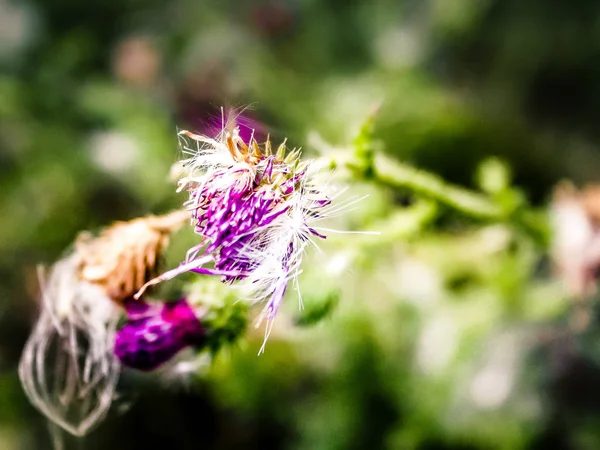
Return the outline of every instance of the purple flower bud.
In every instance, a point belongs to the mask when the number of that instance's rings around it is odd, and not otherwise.
[[[115,346],[115,353],[124,365],[141,371],[151,371],[168,361],[184,348],[191,345],[200,346],[204,343],[205,331],[193,310],[184,298],[177,301],[160,304],[151,304],[140,301],[132,301],[126,304],[128,319],[127,323],[117,332]]]

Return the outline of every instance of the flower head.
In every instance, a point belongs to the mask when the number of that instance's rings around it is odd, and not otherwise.
[[[120,314],[118,306],[109,298],[101,287],[80,279],[78,271],[81,261],[80,254],[74,253],[54,264],[46,280],[40,275],[42,294],[41,313],[23,351],[19,367],[19,375],[24,389],[31,402],[52,421],[74,435],[83,435],[104,417],[112,401],[120,369],[119,364],[112,351],[112,337]]]
[[[315,237],[325,238],[312,224],[326,215],[331,201],[318,186],[316,175],[309,162],[300,161],[300,151],[286,152],[285,142],[274,152],[269,139],[261,147],[252,135],[248,141],[241,138],[238,127],[230,131],[226,129],[215,139],[182,131],[180,135],[184,143],[183,148],[190,158],[183,160],[183,172],[179,181],[179,190],[187,190],[189,198],[185,205],[190,212],[196,233],[201,237],[200,243],[189,251],[184,263],[147,284],[151,285],[189,271],[204,274],[222,276],[225,283],[241,282],[250,289],[252,302],[266,302],[259,320],[267,319],[267,337],[290,280],[295,280],[301,271],[300,266],[304,252]],[[188,141],[195,142],[195,148],[189,148]]]
[[[120,370],[120,364],[113,351],[116,325],[121,315],[121,305],[136,292],[156,269],[157,262],[170,234],[181,222],[183,216],[178,212],[160,217],[153,216],[113,225],[94,238],[86,232],[79,236],[72,253],[54,264],[47,278],[40,276],[42,296],[41,312],[32,333],[25,346],[19,366],[19,374],[23,387],[31,402],[52,421],[74,435],[83,435],[105,416],[112,402]]]
[[[592,185],[580,190],[568,183],[562,183],[556,188],[551,208],[551,218],[553,235],[552,246],[552,256],[555,264],[569,292],[576,298],[585,298],[593,295],[596,291],[596,284],[597,274],[600,267],[600,187]]]
[[[140,301],[131,301],[126,304],[128,322],[116,333],[115,353],[124,365],[138,370],[147,371],[153,370],[170,360],[179,352],[189,346],[200,346],[204,343],[205,331],[192,308],[184,298],[174,302],[158,303],[151,304]]]

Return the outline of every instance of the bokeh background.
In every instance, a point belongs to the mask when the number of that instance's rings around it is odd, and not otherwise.
[[[543,212],[556,182],[566,177],[579,184],[599,179],[598,116],[600,109],[600,3],[592,0],[267,0],[144,0],[0,0],[0,401],[0,449],[51,449],[52,441],[44,418],[29,404],[20,387],[15,367],[37,311],[35,265],[57,260],[79,231],[146,214],[165,212],[181,204],[168,171],[178,157],[176,128],[203,131],[220,116],[219,107],[240,108],[277,142],[283,138],[312,156],[331,148],[349,148],[366,116],[379,104],[374,131],[377,149],[466,187],[519,194]],[[332,238],[322,255],[310,255],[301,283],[306,309],[300,313],[292,294],[263,356],[257,357],[263,330],[250,331],[247,338],[187,381],[170,382],[125,372],[109,419],[82,441],[65,440],[68,449],[408,449],[431,450],[522,449],[600,449],[600,336],[594,320],[583,336],[568,333],[569,299],[553,276],[544,251],[505,224],[479,223],[415,201],[412,195],[350,180],[350,194],[370,196],[336,224],[342,228],[386,230],[380,240],[349,236]],[[190,237],[182,233],[169,258],[175,264]],[[486,183],[486,173],[499,174],[499,182]]]

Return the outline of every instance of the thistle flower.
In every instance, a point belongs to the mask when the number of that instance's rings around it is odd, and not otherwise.
[[[201,238],[200,243],[189,250],[185,261],[178,267],[147,283],[135,297],[140,297],[146,287],[187,272],[220,276],[225,283],[241,282],[250,291],[250,303],[266,303],[257,324],[266,319],[265,343],[290,281],[295,281],[300,273],[303,254],[310,243],[319,248],[314,238],[326,238],[314,224],[326,216],[338,213],[342,207],[331,207],[331,200],[320,187],[310,162],[300,160],[300,152],[296,150],[286,153],[285,141],[273,152],[269,138],[261,148],[253,136],[247,142],[240,136],[239,128],[226,129],[215,139],[185,131],[180,132],[184,153],[190,156],[182,162],[183,172],[179,181],[179,190],[187,190],[190,199],[183,205],[190,211],[195,231]],[[194,149],[188,146],[188,139],[196,144]]]
[[[597,274],[600,267],[600,187],[593,185],[578,191],[572,184],[564,182],[556,188],[551,208],[551,218],[553,230],[552,251],[553,260],[569,291],[575,298],[581,299],[592,296],[596,291],[596,284]]]
[[[128,300],[124,304],[127,314],[127,322],[116,333],[115,353],[124,365],[137,370],[150,371],[161,368],[159,375],[166,379],[184,381],[186,374],[194,373],[196,369],[206,364],[212,355],[236,341],[246,331],[248,311],[245,302],[238,302],[232,291],[214,279],[204,279],[199,282],[186,284],[184,297],[174,302],[152,302]]]
[[[115,346],[115,353],[124,365],[138,370],[147,371],[153,370],[170,360],[180,351],[189,346],[200,347],[205,341],[205,332],[193,309],[185,299],[181,299],[175,302],[157,303],[151,304],[139,301],[131,301],[126,304],[128,322],[117,332]]]
[[[82,259],[80,270],[81,278],[95,284],[102,286],[110,298],[119,303],[131,297],[149,279],[156,275],[162,253],[168,244],[171,235],[190,216],[184,211],[177,211],[161,216],[149,216],[132,220],[127,222],[118,222],[106,229],[97,237],[93,237],[88,233],[81,233],[75,243],[76,252],[80,254]]]
[[[120,304],[135,293],[156,270],[157,262],[170,234],[182,221],[181,211],[161,217],[149,217],[113,225],[93,239],[87,232],[80,235],[71,254],[54,264],[47,279],[40,275],[42,296],[40,316],[24,349],[19,367],[19,375],[25,391],[32,403],[53,422],[74,435],[82,436],[103,418],[111,404],[120,370],[120,364],[113,350],[116,325],[121,313]]]
[[[53,422],[74,435],[82,436],[104,417],[112,401],[120,369],[118,361],[113,355],[111,342],[119,315],[119,308],[106,294],[101,287],[80,279],[79,268],[82,260],[80,254],[74,253],[54,264],[46,281],[40,272],[42,295],[41,313],[23,351],[19,367],[19,375],[25,392],[33,404]]]

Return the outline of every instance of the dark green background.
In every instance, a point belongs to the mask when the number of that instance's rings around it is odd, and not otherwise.
[[[0,1],[0,355],[0,449],[50,449],[44,418],[30,406],[19,385],[15,367],[36,312],[35,264],[57,260],[79,230],[174,208],[181,202],[168,178],[169,166],[178,159],[176,127],[202,131],[223,105],[233,107],[254,106],[246,113],[266,127],[277,142],[286,135],[292,144],[314,153],[309,134],[316,133],[332,145],[347,145],[370,110],[382,101],[375,132],[379,145],[391,154],[468,187],[475,186],[475,168],[490,154],[508,161],[516,184],[536,206],[547,204],[553,184],[565,177],[581,182],[597,180],[600,158],[598,150],[600,98],[600,3],[592,0],[349,0],[217,1],[97,0]],[[255,357],[261,336],[233,352],[223,370],[202,378],[189,389],[170,388],[130,373],[121,379],[121,396],[106,422],[81,443],[67,441],[68,447],[86,449],[234,449],[269,448],[342,449],[414,448],[419,450],[508,448],[551,449],[600,449],[600,375],[595,360],[593,331],[584,342],[557,339],[548,344],[537,342],[527,356],[518,395],[542,398],[542,411],[532,415],[509,409],[504,422],[492,413],[469,418],[458,429],[447,421],[453,396],[437,405],[440,385],[422,383],[410,363],[419,325],[414,308],[402,304],[388,317],[391,346],[380,343],[379,311],[365,319],[359,312],[336,325],[337,335],[324,335],[338,346],[335,368],[306,364],[306,355],[319,341],[295,347],[275,337],[264,357]],[[472,278],[471,267],[443,288],[455,294]],[[358,285],[377,286],[376,270],[355,270]],[[442,228],[462,227],[449,220],[422,238],[434,248]],[[504,282],[501,270],[481,280],[482,292]],[[547,272],[543,256],[534,253],[531,277]],[[374,287],[360,299],[369,305],[385,295]],[[460,387],[463,376],[459,370],[442,385]],[[403,204],[401,193],[381,197],[390,204]],[[514,317],[505,321],[512,330],[521,327]],[[486,325],[485,334],[499,328],[495,322]],[[376,261],[383,256],[374,251],[365,258]],[[507,271],[518,270],[511,258]]]

